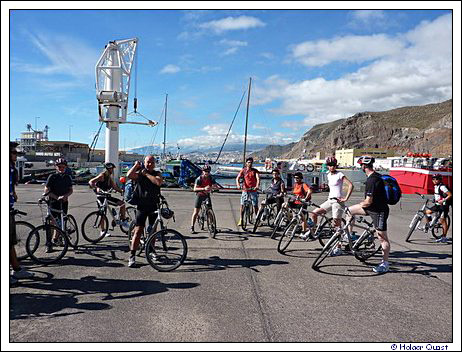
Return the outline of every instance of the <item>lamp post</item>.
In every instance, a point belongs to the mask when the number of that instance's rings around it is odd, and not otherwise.
[[[71,129],[73,126],[74,125],[69,125],[69,154],[71,151]]]

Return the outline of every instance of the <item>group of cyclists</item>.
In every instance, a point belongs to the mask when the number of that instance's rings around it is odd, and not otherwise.
[[[240,200],[241,208],[241,222],[244,203],[250,201],[256,215],[260,206],[267,204],[275,204],[278,212],[284,207],[299,211],[302,207],[302,232],[299,237],[305,240],[311,239],[311,227],[307,222],[316,225],[319,217],[331,210],[334,226],[338,229],[341,225],[347,203],[354,189],[353,183],[341,172],[337,170],[338,163],[335,157],[331,156],[326,159],[328,170],[327,177],[329,189],[328,197],[317,209],[308,213],[312,192],[311,187],[303,181],[303,175],[300,171],[294,174],[294,185],[288,201],[284,203],[284,196],[288,193],[278,168],[273,170],[271,183],[266,191],[270,195],[259,205],[258,199],[260,183],[259,171],[253,167],[254,158],[247,158],[245,166],[236,177],[236,186],[243,191]],[[370,156],[361,156],[357,162],[367,177],[364,198],[360,203],[348,207],[348,217],[353,217],[349,231],[353,234],[354,215],[371,216],[381,244],[383,257],[381,263],[372,270],[378,273],[386,273],[389,269],[388,259],[390,251],[390,243],[387,232],[387,222],[389,211],[385,193],[385,186],[380,174],[373,169],[375,159]],[[147,221],[152,225],[155,220],[154,214],[158,207],[163,179],[161,173],[155,170],[155,158],[151,154],[144,158],[144,163],[137,161],[128,172],[126,177],[136,183],[135,192],[137,199],[136,212],[128,262],[129,267],[135,267],[135,255],[140,243],[140,239]],[[72,180],[68,172],[67,161],[60,157],[55,163],[56,173],[50,175],[46,182],[44,191],[52,204],[51,208],[63,210],[67,214],[69,196],[73,193]],[[10,142],[10,260],[11,268],[10,283],[14,284],[19,279],[32,277],[33,273],[28,272],[19,265],[15,251],[16,239],[14,217],[11,210],[17,199],[15,188],[18,178],[15,166],[17,151],[17,143]],[[205,165],[202,169],[202,173],[195,181],[193,189],[196,195],[191,221],[191,234],[197,233],[194,226],[203,202],[207,200],[211,203],[210,193],[220,188],[212,176],[210,165]],[[448,225],[445,220],[452,202],[452,195],[447,186],[442,183],[441,175],[433,175],[435,188],[434,195],[436,205],[426,210],[427,216],[437,211],[443,230],[443,235],[438,241],[443,243],[447,242]],[[89,181],[89,186],[96,191],[106,191],[114,190],[122,194],[125,193],[112,178],[116,167],[113,163],[104,163],[105,170]],[[124,200],[112,196],[107,199],[110,204],[120,207],[120,214],[123,225],[129,227]],[[336,256],[342,254],[341,242],[330,255]],[[347,189],[344,194],[345,185]]]

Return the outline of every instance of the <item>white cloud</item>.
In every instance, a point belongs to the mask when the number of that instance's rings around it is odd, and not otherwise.
[[[227,17],[219,20],[215,20],[199,24],[199,28],[205,29],[209,29],[218,34],[226,31],[237,30],[245,30],[245,29],[261,27],[267,25],[259,19],[251,16],[240,16],[238,17]]]
[[[181,71],[180,67],[177,66],[172,64],[167,64],[169,65],[164,66],[160,72],[162,74],[173,74],[177,73]]]
[[[321,78],[290,82],[278,76],[272,76],[261,82],[256,82],[252,100],[254,104],[264,104],[280,100],[282,105],[272,110],[276,114],[305,116],[302,122],[285,121],[283,126],[294,129],[297,123],[306,126],[347,117],[361,111],[381,111],[409,105],[419,105],[443,101],[452,98],[452,15],[444,15],[431,22],[423,22],[412,30],[396,38],[376,37],[378,36],[361,37],[361,45],[371,60],[376,55],[376,60],[365,65],[356,71],[333,80]],[[339,55],[332,55],[328,49],[322,50],[318,53],[310,50],[311,59],[318,61],[340,59]],[[385,46],[382,50],[376,46],[377,38]],[[360,50],[352,49],[352,55],[359,58]],[[339,39],[331,39],[329,43],[338,44]],[[303,57],[308,61],[310,55]],[[345,52],[345,48],[337,52]]]
[[[223,39],[218,43],[220,44],[233,47],[243,46],[247,46],[248,44],[247,42],[243,41],[233,40]]]
[[[207,134],[188,138],[181,139],[176,142],[182,147],[191,147],[202,148],[220,146],[223,142],[229,128],[229,125],[223,124],[206,125],[201,130]],[[286,144],[298,140],[294,134],[284,134],[279,132],[269,135],[270,134],[259,135],[247,134],[247,144]],[[244,135],[234,133],[232,129],[227,140],[227,144],[243,143],[244,139]]]
[[[234,48],[230,48],[226,50],[226,51],[221,54],[223,56],[231,55],[236,53],[238,49],[237,47],[232,47]]]
[[[380,58],[396,54],[405,48],[405,44],[402,40],[390,38],[383,34],[379,34],[368,36],[346,36],[329,40],[309,41],[296,45],[292,49],[292,58],[301,63],[307,66],[323,66],[337,61],[352,62],[361,62]]]

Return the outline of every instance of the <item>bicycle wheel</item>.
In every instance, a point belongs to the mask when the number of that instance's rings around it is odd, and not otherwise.
[[[182,264],[186,258],[187,254],[187,243],[183,236],[177,231],[170,229],[164,229],[166,230],[161,230],[149,236],[145,246],[145,254],[148,262],[152,267],[158,271],[165,272],[174,270]]]
[[[297,219],[292,219],[292,220],[286,228],[281,237],[278,244],[278,248],[277,249],[279,253],[283,254],[286,250],[298,231],[301,229],[301,225],[299,223]]]
[[[319,242],[324,248],[324,246],[331,237],[335,231],[334,220],[333,218],[324,218],[324,221],[321,221],[320,225],[315,232],[313,236],[316,240],[317,238]],[[341,221],[341,227],[345,226],[346,222],[344,218]]]
[[[200,229],[203,230],[204,230],[204,219],[205,221],[204,211],[205,211],[202,207],[197,218],[197,221]]]
[[[325,258],[331,254],[331,253],[337,246],[340,241],[342,232],[337,230],[327,242],[316,259],[315,260],[312,265],[312,268],[315,269],[323,262]]]
[[[437,224],[434,225],[432,229],[432,236],[436,239],[438,239],[442,237],[443,231],[442,225],[438,220]],[[449,214],[446,218],[446,220],[448,228],[449,229],[451,222],[451,221]]]
[[[249,217],[248,213],[250,212],[248,205],[244,205],[243,212],[242,210],[241,217],[241,227],[245,232],[247,229],[248,217]]]
[[[410,228],[410,229],[405,240],[407,242],[409,242],[409,240],[412,234],[417,226],[421,221],[423,217],[424,216],[418,213],[414,215],[414,217],[409,226]]]
[[[266,207],[266,213],[267,219],[266,217],[267,225],[271,228],[273,228],[276,219],[277,213],[276,211],[277,209],[275,205],[271,205]]]
[[[283,210],[281,210],[278,214],[276,218],[272,233],[270,239],[275,239],[280,231],[283,231],[287,226],[289,222],[287,214],[287,212]]]
[[[217,232],[216,224],[216,220],[215,215],[212,209],[208,209],[206,214],[207,226],[209,232],[209,236],[214,239]]]
[[[255,233],[259,225],[260,225],[261,219],[263,215],[265,207],[261,207],[257,215],[254,225],[253,230],[252,232]]]
[[[372,231],[366,230],[360,237],[353,245],[353,252],[355,257],[359,260],[363,262],[378,253],[382,249],[380,240],[378,236],[377,231]]]
[[[69,242],[69,243],[74,249],[77,248],[79,240],[79,235],[78,226],[76,221],[74,217],[70,214],[67,215],[66,228],[66,232]]]
[[[108,230],[109,226],[109,222],[107,216],[99,211],[94,211],[87,215],[83,222],[81,226],[82,236],[89,242],[95,244],[102,240],[105,236]]]
[[[126,216],[128,220],[129,225],[127,227],[122,224],[121,222],[120,227],[120,228],[123,233],[128,234],[129,232],[131,222],[135,220],[136,218],[136,208],[131,206],[130,206],[126,208]]]
[[[27,258],[28,256],[26,248],[26,244],[27,238],[31,231],[32,231],[36,228],[33,225],[27,222],[23,221],[15,221],[16,229],[16,234],[17,242],[15,246],[15,249],[18,260],[23,260]]]
[[[34,262],[41,264],[50,264],[55,263],[64,257],[68,249],[69,242],[67,237],[61,229],[53,225],[46,224],[36,227],[29,235],[26,242],[26,249],[29,256]]]

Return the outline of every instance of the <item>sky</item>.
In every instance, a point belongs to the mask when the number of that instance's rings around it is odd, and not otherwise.
[[[221,145],[251,77],[252,81],[249,111],[248,143],[285,144],[296,141],[314,125],[348,117],[362,111],[382,111],[405,106],[438,103],[452,98],[453,15],[450,10],[94,10],[11,10],[9,19],[10,125],[10,139],[17,139],[28,123],[39,129],[49,126],[49,140],[70,140],[90,144],[99,127],[95,85],[95,65],[108,41],[138,37],[137,77],[133,73],[128,111],[133,111],[134,85],[136,80],[138,112],[152,120],[161,121],[166,93],[168,97],[167,146],[202,148]],[[120,150],[163,143],[163,121],[158,128],[125,124],[120,127]],[[228,141],[232,143],[243,141],[245,124],[246,102],[244,98]],[[104,148],[104,127],[96,147]],[[133,121],[145,121],[132,117]]]

